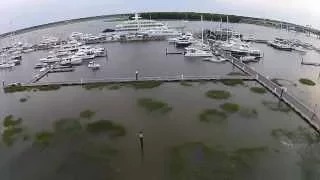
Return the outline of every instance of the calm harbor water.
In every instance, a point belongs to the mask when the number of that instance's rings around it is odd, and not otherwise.
[[[219,83],[209,82],[205,84],[195,83],[190,87],[185,87],[175,83],[166,83],[154,89],[138,90],[126,87],[116,90],[86,90],[80,87],[64,87],[57,91],[47,92],[26,92],[10,94],[0,93],[0,118],[9,114],[23,118],[23,124],[30,134],[44,130],[52,130],[52,123],[61,118],[78,118],[80,112],[86,109],[94,110],[96,114],[91,120],[81,119],[82,124],[103,119],[108,119],[123,125],[127,132],[125,136],[114,139],[103,135],[93,136],[85,133],[75,137],[69,137],[54,143],[47,148],[41,149],[32,145],[32,141],[18,141],[11,147],[7,147],[4,143],[0,143],[0,177],[5,180],[70,179],[114,179],[118,180],[129,179],[173,179],[170,172],[170,154],[172,147],[189,142],[202,142],[211,147],[218,147],[224,151],[232,152],[242,148],[264,147],[268,149],[266,153],[250,161],[251,170],[235,179],[288,179],[292,180],[309,179],[318,179],[320,165],[313,161],[319,158],[318,153],[310,153],[317,149],[317,144],[309,145],[308,139],[304,139],[305,134],[293,136],[299,127],[305,127],[308,134],[313,132],[298,115],[291,111],[287,113],[271,110],[261,102],[271,101],[277,104],[278,100],[270,93],[261,95],[250,92],[250,87],[260,86],[254,82],[245,82],[244,86],[229,87]],[[108,49],[108,58],[96,59],[102,66],[100,71],[93,72],[85,66],[77,67],[75,72],[51,74],[40,81],[45,82],[67,80],[115,78],[120,77],[133,77],[135,70],[139,69],[141,76],[173,76],[182,74],[187,75],[219,75],[237,71],[230,63],[214,64],[195,59],[186,59],[180,55],[165,56],[165,48],[176,52],[173,46],[164,41],[158,42],[130,43],[115,43],[99,44]],[[252,44],[264,52],[264,58],[258,63],[250,65],[258,71],[273,78],[282,78],[298,85],[287,84],[288,89],[311,107],[318,108],[314,105],[319,102],[319,67],[300,66],[301,55],[307,61],[318,62],[320,56],[317,52],[309,51],[304,55],[294,52],[281,52],[263,44]],[[48,28],[17,35],[16,40],[33,43],[40,41],[41,37],[50,35],[66,38],[70,33],[77,31],[96,34],[109,27],[114,27],[116,23],[97,20]],[[253,108],[258,112],[258,116],[253,118],[242,117],[240,113],[231,113],[226,120],[221,123],[211,122],[207,123],[199,121],[199,113],[205,109],[212,108],[219,109],[221,104],[227,102],[237,103],[242,108]],[[245,35],[253,35],[259,39],[273,39],[274,37],[295,38],[317,45],[319,41],[303,34],[289,32],[253,25],[231,24],[234,29]],[[33,69],[40,57],[45,57],[49,52],[40,51],[23,55],[23,64],[10,71],[0,71],[0,78],[7,82],[27,82],[37,71]],[[107,165],[100,161],[93,161],[90,146],[106,143],[120,151]],[[137,99],[146,97],[163,101],[173,108],[171,112],[164,114],[147,111],[137,105]],[[229,100],[213,100],[206,97],[205,92],[213,89],[230,91],[232,95]],[[142,129],[145,135],[145,151],[142,159],[136,134]],[[298,80],[303,77],[311,79],[318,84],[313,87],[307,87],[299,84]],[[201,22],[189,22],[186,29],[196,32],[200,30]],[[283,129],[292,133],[283,133],[279,139],[272,136],[275,129]],[[219,27],[217,23],[204,22],[205,28]],[[183,22],[167,21],[170,26],[181,26]],[[26,103],[19,102],[20,98],[28,98]],[[2,39],[0,43],[6,44],[9,39]],[[204,165],[203,169],[209,168],[209,165]]]

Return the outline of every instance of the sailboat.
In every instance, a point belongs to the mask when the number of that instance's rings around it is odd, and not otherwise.
[[[204,44],[204,40],[203,25],[202,25],[201,42],[202,43],[198,43],[198,45],[194,47],[185,48],[186,50],[185,54],[183,55],[186,57],[212,57],[213,55],[213,54],[210,50],[210,48],[208,51],[208,48],[204,48],[207,46]],[[203,17],[201,14],[201,21],[203,24]]]

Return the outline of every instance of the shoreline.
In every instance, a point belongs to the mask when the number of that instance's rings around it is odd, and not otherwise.
[[[145,18],[150,17],[156,20],[185,20],[194,21],[199,19],[200,15],[204,15],[204,20],[212,20],[218,23],[220,18],[226,19],[227,16],[229,16],[230,23],[236,23],[253,24],[261,26],[271,27],[278,28],[279,26],[287,28],[291,30],[293,29],[298,32],[308,32],[316,34],[320,37],[320,31],[315,29],[307,29],[306,27],[291,23],[274,20],[257,18],[251,17],[232,15],[222,14],[205,13],[191,12],[145,12],[140,15]],[[11,35],[16,35],[25,33],[36,30],[53,27],[54,26],[66,25],[69,24],[89,21],[102,19],[113,18],[119,20],[124,20],[129,18],[132,14],[128,13],[126,14],[120,14],[104,15],[85,17],[54,22],[38,25],[12,31],[0,34],[0,39],[6,38]]]

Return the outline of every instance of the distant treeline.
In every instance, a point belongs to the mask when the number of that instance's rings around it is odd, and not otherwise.
[[[225,22],[227,19],[227,15],[230,23],[238,23],[245,17],[241,16],[230,15],[218,14],[206,13],[186,12],[148,12],[146,13],[142,13],[139,15],[143,18],[148,19],[151,17],[153,19],[175,19],[194,20],[200,20],[201,15],[203,16],[203,20],[210,21],[220,21],[221,19]]]
[[[247,23],[251,24],[264,25],[268,24],[271,26],[277,26],[274,24],[285,23],[300,29],[305,30],[305,27],[284,22],[274,20],[249,17],[232,15],[208,13],[184,12],[146,12],[139,15],[146,19],[153,18],[151,19],[174,20],[200,20],[202,14],[203,20],[210,21],[219,21],[222,19],[223,22],[226,22],[228,15],[229,22],[234,23]],[[14,31],[0,34],[0,38],[1,38],[15,34],[19,34],[24,33],[38,29],[51,27],[54,26],[86,21],[102,19],[111,18],[125,18],[131,16],[131,17],[135,15],[131,14],[115,14],[113,15],[104,15],[91,17],[87,17],[75,19],[72,19],[44,24],[43,24]],[[320,35],[320,31],[313,29],[309,29],[309,31],[316,33]]]

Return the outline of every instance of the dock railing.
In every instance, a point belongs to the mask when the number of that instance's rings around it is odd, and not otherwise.
[[[254,70],[240,60],[234,57],[230,54],[223,52],[222,51],[222,55],[226,57],[232,64],[236,66],[243,71],[256,78],[256,80],[274,94],[281,100],[282,100],[290,106],[308,122],[316,131],[320,133],[320,120],[319,118],[314,111],[313,111],[306,105],[301,101],[299,100],[293,95],[282,87],[276,84],[268,78]]]

